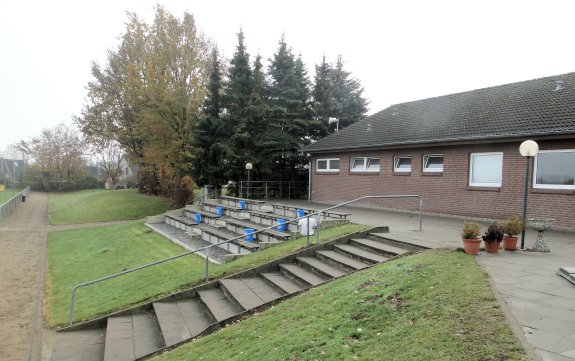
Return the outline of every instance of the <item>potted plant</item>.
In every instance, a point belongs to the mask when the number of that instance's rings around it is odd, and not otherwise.
[[[506,236],[503,238],[504,249],[512,251],[516,250],[517,241],[518,237],[517,236],[523,229],[523,223],[519,217],[515,215],[507,219],[503,226],[503,230]]]
[[[502,241],[504,233],[502,226],[496,222],[492,222],[489,226],[486,232],[482,237],[485,244],[485,248],[488,253],[498,253],[500,244]]]
[[[478,254],[480,246],[481,241],[482,240],[478,238],[480,233],[480,228],[479,224],[473,222],[465,221],[463,227],[462,233],[462,237],[464,248],[466,254],[474,255]]]

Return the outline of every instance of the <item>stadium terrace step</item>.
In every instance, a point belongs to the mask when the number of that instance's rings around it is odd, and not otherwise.
[[[213,288],[199,291],[198,293],[201,299],[204,304],[208,309],[212,316],[218,321],[223,321],[228,319],[243,311],[235,302],[230,300],[224,293],[221,289],[217,288]]]
[[[338,251],[342,252],[347,255],[357,259],[361,261],[366,261],[372,263],[379,263],[384,262],[390,258],[381,255],[370,252],[358,247],[346,244],[336,245],[333,247]]]
[[[362,262],[338,252],[332,251],[326,250],[328,251],[317,251],[316,253],[319,258],[329,263],[341,266],[347,269],[352,270],[358,270],[366,268],[371,265],[368,263]]]
[[[251,278],[240,279],[242,278],[225,279],[219,280],[225,291],[223,292],[229,295],[244,309],[252,309],[286,295],[265,282],[265,280],[259,277],[249,277]]]
[[[158,324],[152,312],[134,312],[134,313],[120,316],[109,317],[107,322],[104,361],[115,361],[136,359],[149,354],[165,346]]]
[[[279,272],[270,272],[268,273],[262,273],[261,276],[276,287],[287,294],[291,294],[299,292],[305,289],[305,286],[302,286],[302,284],[295,281]]]
[[[311,271],[300,265],[291,263],[289,264],[280,264],[279,266],[281,271],[283,271],[287,276],[302,282],[311,286],[316,286],[326,282],[330,279],[329,278]]]
[[[390,254],[402,254],[418,246],[405,244],[404,249],[399,241],[374,239],[368,230],[353,235],[301,250],[296,253],[257,267],[239,273],[235,275],[210,282],[119,313],[59,331],[55,349],[51,355],[51,361],[62,361],[83,360],[92,361],[112,360],[116,361],[135,360],[143,357],[148,358],[196,337],[212,332],[235,320],[239,320],[248,313],[268,307],[291,296],[350,273],[390,259]],[[205,223],[194,228],[211,227]],[[382,230],[378,227],[372,230]]]
[[[197,297],[192,299],[182,300],[171,302],[155,302],[153,305],[162,333],[166,346],[171,346],[197,336],[210,325],[216,321],[206,307]]]
[[[299,263],[316,272],[326,277],[331,278],[338,278],[343,276],[349,273],[339,267],[333,266],[315,257],[298,257],[297,259]]]
[[[350,243],[352,245],[358,246],[358,247],[383,254],[391,257],[395,256],[400,255],[407,252],[407,250],[377,241],[369,239],[362,239],[356,238],[358,239],[352,239]]]

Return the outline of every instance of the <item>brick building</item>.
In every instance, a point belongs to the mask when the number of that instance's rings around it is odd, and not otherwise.
[[[575,230],[575,73],[560,75],[406,103],[391,106],[307,147],[304,151],[311,156],[311,177],[312,201],[335,203],[366,195],[399,194],[418,194],[424,199],[424,212],[491,219],[504,219],[513,214],[522,215],[526,159],[519,154],[519,145],[526,139],[535,140],[539,146],[539,153],[530,164],[528,217],[543,217],[556,219],[554,227]],[[411,210],[416,210],[418,206],[413,200],[390,201],[376,201],[378,206]]]

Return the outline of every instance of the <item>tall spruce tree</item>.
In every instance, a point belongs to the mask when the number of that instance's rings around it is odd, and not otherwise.
[[[268,87],[269,107],[269,113],[268,128],[263,138],[266,149],[266,158],[270,163],[270,167],[281,180],[295,180],[298,174],[306,160],[300,153],[303,146],[309,142],[308,132],[313,122],[311,118],[308,105],[309,97],[309,89],[303,61],[295,59],[283,36],[280,40],[278,49],[270,61],[268,75],[270,82]]]
[[[328,127],[328,119],[333,116],[332,109],[334,108],[333,104],[332,89],[332,80],[331,78],[333,70],[330,64],[326,62],[326,58],[324,54],[321,64],[315,64],[315,71],[314,84],[312,94],[312,106],[317,120],[319,120],[318,125],[313,134],[314,140],[325,136],[329,134]]]
[[[241,29],[237,35],[238,39],[238,44],[231,60],[228,75],[228,81],[225,87],[225,104],[227,112],[224,118],[226,125],[232,133],[227,145],[227,169],[229,173],[230,179],[238,180],[242,178],[245,171],[244,168],[246,162],[253,162],[254,153],[255,147],[252,135],[253,130],[251,127],[250,100],[252,92],[252,72],[249,61],[249,56],[244,43],[245,37]]]
[[[363,89],[359,81],[351,76],[351,73],[344,70],[342,57],[338,56],[337,62],[334,66],[326,62],[324,56],[321,63],[316,66],[316,71],[313,92],[313,107],[317,118],[320,122],[317,129],[317,136],[324,136],[335,131],[336,126],[327,124],[330,117],[339,119],[339,129],[343,128],[362,118],[367,111],[368,102],[363,96]]]
[[[221,117],[223,106],[221,65],[217,49],[212,50],[212,58],[211,67],[207,89],[207,95],[203,104],[203,113],[197,123],[192,127],[193,139],[193,156],[192,163],[194,180],[199,186],[207,185],[220,186],[228,181],[228,175],[224,170],[226,161],[225,157],[228,152],[226,148],[226,144],[231,133],[226,127]]]

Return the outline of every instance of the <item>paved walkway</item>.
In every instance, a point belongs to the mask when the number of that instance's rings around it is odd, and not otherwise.
[[[502,251],[498,254],[488,254],[482,251],[477,257],[477,261],[490,277],[504,309],[518,336],[526,345],[533,358],[548,361],[575,361],[575,285],[556,275],[558,268],[565,266],[575,267],[575,233],[567,233],[548,231],[546,237],[551,253],[539,253],[520,251]],[[454,247],[462,247],[460,235],[463,219],[443,217],[424,216],[422,232],[418,231],[419,224],[418,215],[355,207],[344,207],[340,211],[350,211],[352,222],[376,226],[385,225],[390,226],[390,237],[433,248]],[[297,206],[321,209],[328,206],[324,204],[310,203],[306,201],[281,201]],[[527,230],[525,246],[533,245],[536,237],[536,231]]]

